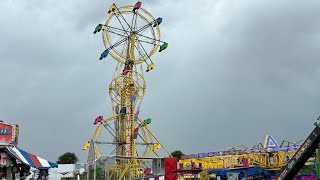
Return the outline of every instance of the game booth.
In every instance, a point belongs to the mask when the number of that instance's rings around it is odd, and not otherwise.
[[[37,169],[37,177],[32,177],[35,179],[47,179],[48,173],[49,168],[54,168],[59,166],[54,163],[48,161],[28,152],[18,148],[19,125],[15,124],[7,124],[0,120],[0,179],[4,178],[8,180],[12,180],[18,178],[23,179],[31,174],[30,169],[31,167]]]

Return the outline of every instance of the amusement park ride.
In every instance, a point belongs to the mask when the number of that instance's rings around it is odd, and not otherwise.
[[[106,178],[114,180],[127,179],[158,178],[165,175],[165,171],[164,164],[171,160],[176,161],[174,158],[161,158],[158,151],[162,150],[167,157],[171,157],[170,153],[160,142],[150,130],[149,126],[152,121],[151,118],[142,119],[139,115],[140,111],[140,106],[146,90],[146,83],[144,77],[143,63],[147,64],[145,72],[148,72],[155,68],[155,64],[151,58],[157,51],[161,52],[168,47],[168,43],[164,42],[160,40],[160,24],[163,22],[161,17],[155,18],[146,10],[142,7],[142,3],[138,1],[134,6],[130,5],[119,7],[115,4],[111,5],[108,12],[109,15],[104,24],[98,24],[93,32],[94,34],[102,32],[102,38],[105,49],[100,56],[101,61],[109,55],[118,62],[111,82],[109,86],[109,93],[112,103],[112,107],[113,115],[107,118],[100,116],[95,119],[94,123],[97,127],[90,141],[84,143],[83,150],[89,148],[88,163],[94,167],[94,179],[96,178],[96,168],[103,169]]]
[[[289,180],[293,179],[295,176],[304,165],[314,165],[318,180],[320,177],[320,151],[319,147],[320,139],[320,123],[316,121],[314,129],[303,143],[291,143],[287,142],[284,144],[285,141],[279,146],[272,136],[268,135],[266,137],[264,145],[260,144],[252,148],[248,148],[244,146],[233,147],[233,148],[221,151],[195,154],[185,156],[179,161],[180,165],[178,169],[174,171],[180,174],[185,179],[193,179],[196,177],[203,180],[210,179],[219,179],[216,177],[221,177],[221,179],[228,179],[228,174],[232,176],[231,180],[241,176],[247,179],[266,179]],[[317,119],[320,121],[320,117]]]
[[[89,148],[88,157],[88,167],[87,179],[95,179],[98,171],[104,171],[104,179],[112,180],[133,179],[157,179],[176,180],[178,174],[185,179],[212,179],[231,171],[238,173],[245,171],[247,175],[251,173],[257,175],[256,178],[277,175],[277,179],[292,179],[313,154],[318,147],[320,139],[320,127],[318,122],[314,130],[303,144],[283,143],[279,146],[272,136],[267,135],[264,145],[260,144],[251,148],[240,146],[221,151],[196,154],[185,156],[179,161],[180,165],[177,169],[177,162],[150,130],[151,118],[141,119],[140,114],[140,108],[146,89],[143,64],[146,64],[146,72],[153,70],[155,65],[151,58],[157,51],[162,52],[169,44],[160,40],[160,25],[162,21],[161,17],[155,18],[146,10],[141,7],[142,3],[138,1],[134,6],[130,5],[119,7],[115,3],[111,5],[108,11],[109,16],[104,24],[98,24],[93,33],[102,33],[102,38],[105,49],[100,56],[101,61],[109,55],[118,62],[109,88],[109,94],[111,99],[113,116],[108,117],[98,116],[93,123],[97,127],[90,141],[85,142],[82,149],[85,150]],[[161,155],[167,156],[168,158],[159,157]],[[320,165],[317,170],[320,172]]]
[[[266,135],[264,144],[260,143],[257,145],[251,148],[242,145],[215,152],[210,152],[194,154],[183,156],[179,162],[181,167],[188,169],[201,166],[201,169],[205,170],[205,172],[199,173],[199,175],[211,177],[215,177],[217,175],[224,176],[228,173],[233,172],[245,172],[248,174],[254,174],[253,170],[256,171],[256,177],[260,173],[271,174],[269,175],[278,173],[282,166],[286,165],[286,164],[294,154],[300,147],[300,143],[292,143],[284,141],[279,145],[271,135]]]
[[[190,166],[190,160],[193,162],[202,162],[202,167],[207,169],[228,168],[233,168],[242,167],[243,163],[242,159],[244,158],[248,159],[248,166],[258,166],[265,169],[270,170],[278,170],[288,162],[293,155],[300,147],[300,143],[293,143],[286,141],[284,141],[279,145],[271,135],[266,135],[264,144],[260,143],[251,148],[242,145],[229,148],[220,151],[203,153],[187,155],[182,158],[181,162],[186,164]]]

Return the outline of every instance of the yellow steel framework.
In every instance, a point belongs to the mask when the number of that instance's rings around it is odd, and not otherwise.
[[[111,99],[113,115],[100,121],[91,139],[90,143],[86,142],[83,149],[89,148],[88,163],[101,164],[108,175],[108,179],[113,180],[141,178],[147,165],[143,158],[155,156],[158,157],[158,149],[163,149],[163,155],[172,156],[169,152],[154,135],[148,127],[151,122],[151,118],[143,119],[139,116],[141,102],[145,93],[146,85],[144,78],[142,63],[146,63],[147,67],[147,72],[153,69],[155,65],[151,59],[152,55],[167,48],[168,44],[160,40],[160,30],[159,26],[162,21],[160,17],[156,19],[146,10],[141,7],[141,1],[132,6],[130,5],[119,7],[113,3],[109,9],[109,15],[105,23],[97,25],[94,33],[102,31],[102,38],[105,50],[101,55],[100,61],[109,55],[117,61],[117,66],[112,80],[109,86],[109,94]]]
[[[191,164],[193,163],[197,165],[201,164],[203,171],[197,175],[198,178],[203,180],[211,178],[215,176],[214,174],[209,175],[207,170],[212,169],[228,169],[232,170],[233,169],[242,168],[243,164],[242,159],[244,158],[248,159],[249,167],[258,167],[263,168],[267,170],[279,170],[288,163],[295,153],[296,153],[297,149],[284,151],[272,151],[272,152],[262,149],[263,152],[239,153],[235,152],[209,157],[201,157],[197,158],[187,157],[178,162],[184,167],[182,168],[186,169],[190,168]],[[182,175],[183,179],[192,179],[195,177],[188,175]],[[307,165],[312,163],[315,159],[311,158],[307,161]]]
[[[234,155],[226,155],[209,157],[197,158],[184,159],[179,161],[181,163],[186,167],[187,166],[193,162],[197,164],[202,163],[202,167],[205,169],[216,169],[223,168],[230,169],[234,168],[243,167],[243,165],[241,161],[242,158],[248,158],[249,166],[254,167],[258,167],[256,166],[269,170],[279,170],[282,166],[286,165],[286,164],[296,151],[297,150],[291,150],[289,151],[267,152],[242,154]]]

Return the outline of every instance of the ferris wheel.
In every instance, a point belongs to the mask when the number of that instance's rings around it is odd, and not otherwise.
[[[160,40],[160,30],[159,26],[162,22],[161,16],[156,19],[147,11],[143,8],[141,6],[142,3],[138,1],[134,6],[129,5],[127,6],[118,7],[114,4],[111,5],[108,12],[110,14],[105,23],[103,24],[98,24],[94,32],[95,33],[102,31],[102,37],[105,49],[105,51],[101,54],[100,59],[101,60],[106,57],[110,54],[114,59],[121,63],[129,65],[134,64],[139,64],[144,62],[148,65],[147,67],[147,71],[153,69],[155,65],[151,59],[152,55],[159,50],[159,52],[163,51],[168,47],[168,43],[164,42]]]
[[[147,158],[153,155],[159,156],[158,151],[161,148],[165,154],[172,156],[169,152],[160,142],[151,131],[149,127],[152,121],[151,117],[143,119],[140,115],[140,105],[146,90],[146,83],[144,79],[142,64],[147,64],[146,72],[153,69],[155,65],[151,58],[157,51],[161,52],[168,47],[168,43],[164,42],[160,40],[160,25],[163,19],[161,17],[155,18],[146,10],[141,7],[142,3],[139,0],[134,6],[130,5],[119,7],[114,4],[111,5],[108,12],[109,15],[104,24],[98,24],[93,33],[102,32],[102,38],[105,49],[100,56],[100,61],[109,55],[118,62],[113,78],[109,86],[109,94],[111,99],[113,115],[107,118],[100,116],[95,119],[93,124],[98,125],[90,141],[86,142],[83,146],[83,151],[90,146],[88,160],[95,161],[98,159],[110,172],[114,174],[115,179],[130,179],[133,177],[138,178],[140,173],[144,169],[147,164],[140,158]],[[112,164],[112,157],[116,159]]]

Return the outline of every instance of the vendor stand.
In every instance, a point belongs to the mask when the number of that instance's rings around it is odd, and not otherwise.
[[[21,149],[18,146],[19,126],[16,124],[7,124],[0,120],[0,179],[5,178],[8,180],[12,180],[17,178],[24,179],[31,174],[30,169],[31,167],[35,168],[39,170],[39,175],[37,179],[47,179],[48,175],[48,169],[58,167],[58,165],[54,163],[48,161],[35,155]]]

